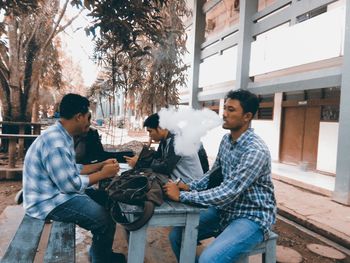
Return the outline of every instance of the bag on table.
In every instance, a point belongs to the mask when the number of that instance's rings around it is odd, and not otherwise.
[[[149,221],[154,212],[155,205],[161,205],[163,202],[163,194],[162,185],[168,181],[168,176],[161,174],[152,172],[152,169],[142,169],[136,170],[132,169],[125,172],[119,176],[114,178],[106,188],[109,199],[108,208],[114,221],[124,226],[127,230],[132,231],[139,229]],[[143,210],[140,216],[134,222],[129,222],[121,210],[118,202],[126,203],[127,204],[141,206]]]

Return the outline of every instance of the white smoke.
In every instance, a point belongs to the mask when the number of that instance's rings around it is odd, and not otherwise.
[[[175,153],[179,155],[192,155],[198,152],[201,143],[200,139],[211,129],[216,127],[222,124],[221,118],[215,112],[208,109],[196,110],[189,108],[176,110],[172,109],[163,109],[158,113],[160,118],[159,121],[159,125],[161,128],[165,128],[175,134],[175,142],[174,140]]]

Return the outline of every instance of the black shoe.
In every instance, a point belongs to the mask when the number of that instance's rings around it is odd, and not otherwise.
[[[19,191],[18,192],[15,197],[15,200],[16,204],[20,205],[21,203],[22,205],[23,199],[23,189],[22,189]]]
[[[112,252],[111,261],[113,263],[126,263],[126,259],[124,254],[120,253]]]

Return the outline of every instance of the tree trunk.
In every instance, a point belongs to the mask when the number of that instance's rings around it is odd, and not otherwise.
[[[37,101],[35,101],[33,107],[32,116],[32,120],[30,121],[34,122],[38,122],[39,120],[39,105],[38,105]]]
[[[10,92],[9,96],[10,100],[6,102],[12,106],[8,107],[11,109],[9,113],[9,117],[11,121],[19,121],[23,120],[21,115],[21,75],[20,73],[21,67],[19,51],[18,38],[17,31],[18,33],[18,25],[16,19],[13,15],[10,15],[7,20],[8,24],[9,32],[8,34],[9,38],[9,50],[10,58],[9,56],[10,70],[10,74],[8,82],[9,84],[9,92]]]

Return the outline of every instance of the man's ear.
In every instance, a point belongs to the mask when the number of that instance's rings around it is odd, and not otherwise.
[[[76,113],[74,117],[78,122],[82,116],[82,113],[78,113],[77,114]]]
[[[244,117],[245,121],[249,122],[250,121],[252,120],[254,116],[253,115],[251,112],[246,112],[245,114],[244,112]]]

